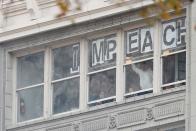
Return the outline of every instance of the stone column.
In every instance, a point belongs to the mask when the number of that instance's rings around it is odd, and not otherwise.
[[[186,122],[185,128],[186,126],[186,131],[195,131],[196,129],[196,91],[196,32],[195,28],[196,24],[196,14],[195,16],[196,8],[196,1],[195,1],[187,8],[188,14],[187,19],[188,21],[187,26],[188,30],[187,38],[188,36],[187,49],[187,72],[187,93],[186,97],[187,101]]]

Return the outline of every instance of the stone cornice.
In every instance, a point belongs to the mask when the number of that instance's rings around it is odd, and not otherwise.
[[[123,13],[121,12],[126,12],[131,10],[135,10],[143,6],[148,5],[154,3],[150,0],[147,0],[143,2],[136,0],[131,0],[120,4],[119,6],[113,5],[89,11],[83,12],[74,13],[66,16],[60,19],[52,19],[48,20],[40,19],[29,22],[29,23],[30,24],[19,27],[17,25],[12,27],[8,27],[0,30],[0,43],[4,41],[8,41],[9,40],[18,38],[30,35],[39,33],[58,28],[64,27],[73,26],[72,20],[74,19],[75,21],[74,25],[84,22],[93,20],[104,17],[110,16],[116,14]],[[128,18],[130,22],[132,20]],[[132,15],[132,13],[129,14]],[[131,17],[133,16],[128,16]]]

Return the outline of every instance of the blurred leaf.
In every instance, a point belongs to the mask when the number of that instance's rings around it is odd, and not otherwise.
[[[160,18],[164,20],[167,20],[171,18],[171,17],[167,11],[164,11],[160,13]]]
[[[149,11],[148,7],[146,7],[142,9],[141,10],[139,13],[142,17],[148,17],[149,15]]]
[[[156,0],[155,3],[157,5],[158,9],[165,10],[167,10],[167,7],[163,1],[164,0]]]
[[[169,7],[171,7],[168,9],[173,9],[175,11],[176,15],[179,15],[181,13],[182,3],[181,4],[180,0],[167,0],[166,2],[168,6]]]
[[[82,8],[82,6],[81,8],[82,4],[80,0],[75,0],[76,6],[77,4],[76,10],[81,10]]]
[[[61,17],[65,15],[66,15],[66,14],[69,9],[69,5],[68,1],[64,0],[56,0],[57,4],[57,5],[61,11],[61,13],[57,15],[57,17]]]
[[[171,9],[175,11],[174,15],[179,15],[181,14],[181,10],[183,6],[182,1],[180,0],[154,0],[155,4],[150,6],[144,7],[139,13],[140,16],[144,17],[147,24],[151,26],[154,24],[157,19],[159,20],[161,19],[166,20],[171,19],[171,16],[169,12]],[[69,10],[70,4],[69,0],[56,0],[57,5],[61,12],[55,17],[61,17],[65,15]],[[76,5],[76,10],[81,10],[82,8],[82,4],[81,0],[75,0],[73,1]],[[111,0],[109,1],[119,6],[120,6],[121,3],[125,1],[126,0]],[[156,12],[157,12],[157,15],[152,19],[153,18],[148,18],[152,12],[153,13]],[[75,21],[73,18],[72,23],[75,23]],[[189,0],[190,2],[194,2],[194,0]],[[195,28],[194,26],[195,30],[196,30],[196,25]]]

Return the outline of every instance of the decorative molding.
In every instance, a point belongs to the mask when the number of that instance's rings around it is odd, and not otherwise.
[[[126,23],[142,19],[144,19],[140,17],[136,11],[131,13],[127,12],[129,13],[120,14],[112,16],[105,18],[94,20],[82,23],[75,25],[68,26],[64,28],[56,29],[46,32],[41,32],[43,33],[36,34],[22,38],[13,41],[7,42],[6,41],[7,45],[11,45],[13,46],[9,47],[9,50],[16,50],[16,46],[20,46],[20,48],[27,48],[30,46],[42,45],[48,43],[53,42],[64,39],[72,37],[81,35],[85,35],[87,33],[91,33],[95,31],[101,30],[121,25],[121,22]],[[43,25],[39,24],[41,25],[39,26],[45,26]],[[125,20],[124,22],[122,21]]]
[[[3,4],[2,7],[3,11],[7,13],[4,14],[8,17],[10,17],[14,15],[18,15],[26,12],[26,5],[24,0],[21,1],[9,2]]]
[[[117,127],[116,119],[116,115],[110,115],[109,120],[109,129],[113,129]]]
[[[146,111],[147,109],[147,113],[146,120],[150,120],[154,119],[153,111],[152,108],[147,108]]]
[[[166,118],[176,116],[185,114],[184,113],[184,100],[180,100],[182,101],[178,101],[167,103],[159,104],[154,107],[154,119],[157,120],[165,119]]]
[[[6,15],[10,17],[15,15],[19,15],[25,13],[27,13],[26,2],[26,0],[16,0],[18,1],[9,2],[11,1],[4,2],[2,7],[3,9],[6,13]],[[45,8],[53,6],[56,6],[56,4],[55,0],[36,0],[40,9]]]
[[[73,126],[73,131],[80,131],[80,123],[75,123],[71,126]]]
[[[103,130],[108,128],[108,124],[107,120],[108,122],[108,117],[106,116],[107,117],[96,118],[85,121],[84,120],[81,124],[82,131],[92,131]]]
[[[131,110],[124,112],[118,114],[117,119],[118,123],[117,128],[121,128],[123,127],[135,125],[145,123],[146,121],[146,109],[142,108],[142,109],[135,110],[133,111]]]
[[[40,9],[39,10],[38,4],[36,0],[25,0],[26,3],[26,7],[30,15],[32,21],[33,20],[40,18],[41,14]]]
[[[71,124],[63,126],[59,126],[52,128],[47,129],[46,131],[72,131],[72,129],[73,129]]]

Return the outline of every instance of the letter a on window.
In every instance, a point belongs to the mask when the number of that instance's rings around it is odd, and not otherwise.
[[[146,29],[146,28],[142,29],[141,30],[141,53],[145,53],[150,52],[153,50],[153,30],[149,28]]]

